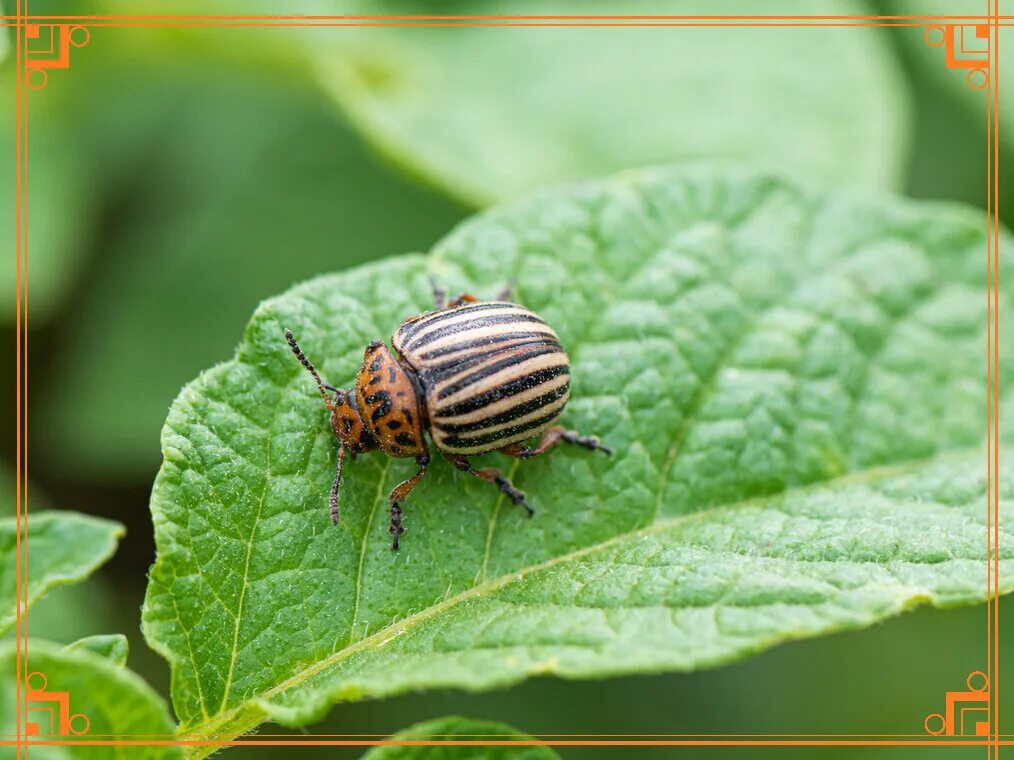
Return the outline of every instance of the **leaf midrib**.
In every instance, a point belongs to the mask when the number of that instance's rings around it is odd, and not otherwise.
[[[733,511],[762,505],[789,495],[869,482],[902,475],[934,462],[970,456],[979,450],[980,446],[938,452],[930,457],[909,460],[892,465],[873,467],[807,485],[783,490],[777,493],[752,497],[670,518],[659,519],[645,527],[616,535],[604,541],[586,546],[530,566],[517,569],[468,589],[388,625],[317,662],[298,671],[285,680],[230,709],[181,733],[206,738],[220,736],[216,729],[227,727],[232,718],[241,714],[244,708],[257,701],[267,700],[303,683],[318,674],[378,642],[382,646],[417,625],[460,603],[497,591],[518,579],[585,556],[612,546],[669,529],[677,525],[710,515],[717,511]],[[242,721],[233,736],[255,727],[262,720]]]

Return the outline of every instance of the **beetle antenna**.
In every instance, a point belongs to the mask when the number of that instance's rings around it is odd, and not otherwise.
[[[329,411],[333,411],[334,408],[333,403],[320,376],[315,368],[300,348],[296,341],[292,332],[287,327],[284,331],[285,337],[291,349],[301,363],[311,374],[315,380],[326,405]]]

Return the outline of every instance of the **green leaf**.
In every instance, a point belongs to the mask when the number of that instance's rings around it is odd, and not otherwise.
[[[490,689],[540,674],[588,677],[709,667],[733,661],[787,640],[863,627],[921,603],[952,605],[985,599],[985,464],[983,451],[986,228],[982,214],[961,207],[813,191],[754,171],[652,170],[550,191],[474,218],[437,246],[431,257],[407,256],[312,280],[260,306],[235,357],[185,387],[171,408],[161,440],[165,459],[151,495],[158,551],[142,616],[146,640],[171,662],[174,704],[184,730],[238,734],[267,719],[298,726],[320,717],[333,703],[427,688]],[[369,455],[347,465],[341,526],[333,527],[326,507],[336,447],[319,396],[281,337],[289,326],[330,383],[349,384],[369,340],[390,335],[402,318],[427,308],[430,275],[450,287],[487,296],[514,278],[520,299],[556,327],[571,357],[574,390],[562,422],[601,437],[617,451],[612,458],[566,449],[522,464],[493,454],[478,461],[505,469],[539,511],[532,520],[439,458],[408,502],[401,552],[389,550],[387,491],[414,472],[414,462]],[[1001,577],[1009,584],[1014,544],[1001,528]],[[1010,266],[1011,248],[1004,237],[1001,267]],[[1007,289],[998,314],[1008,330]]]
[[[125,667],[129,651],[128,639],[123,634],[110,634],[108,635],[94,635],[79,639],[64,647],[63,651],[70,652],[85,650],[109,660],[119,667]]]
[[[128,71],[117,57],[86,80],[80,102],[67,116],[100,147],[102,173],[121,174],[117,223],[109,229],[91,286],[75,301],[73,317],[56,338],[47,386],[40,396],[38,438],[42,456],[53,451],[49,467],[83,480],[149,479],[159,466],[158,432],[170,403],[182,384],[232,350],[253,304],[303,278],[397,251],[427,247],[463,213],[451,203],[400,178],[374,160],[319,94],[276,72],[251,73],[184,56],[161,64],[134,50]]]
[[[29,607],[49,589],[55,586],[79,582],[87,577],[110,558],[124,532],[123,526],[116,522],[67,511],[46,511],[30,514],[27,519],[29,545],[27,577],[27,603]],[[17,556],[16,549],[18,528],[16,518],[0,519],[0,635],[15,625]]]
[[[307,42],[318,61],[320,81],[361,131],[395,162],[478,207],[546,185],[664,161],[714,159],[754,162],[830,183],[854,183],[876,188],[899,186],[904,174],[909,121],[908,96],[901,71],[879,29],[789,28],[675,28],[430,28],[422,35],[416,28],[339,29],[341,44],[325,45],[315,36]],[[441,13],[494,15],[554,13],[543,0],[481,1],[445,5]],[[864,13],[863,6],[847,1],[800,0],[779,3],[779,14]],[[624,14],[701,14],[700,2],[625,3]],[[615,3],[599,0],[581,3],[582,14],[616,14]],[[366,13],[412,13],[410,3],[372,3]],[[708,2],[708,14],[743,13],[742,2]]]
[[[138,739],[166,740],[172,738],[173,726],[163,699],[139,676],[104,657],[85,650],[71,651],[46,641],[31,639],[28,644],[27,673],[43,673],[47,692],[68,692],[71,716],[83,715],[85,719],[73,717],[71,725],[76,731],[88,726],[82,739],[129,735]],[[70,758],[85,760],[119,758],[161,759],[182,757],[181,748],[171,746],[83,746],[73,745],[32,747],[30,753],[33,758]],[[7,644],[0,651],[0,677],[4,686],[0,691],[0,724],[8,735],[14,734],[15,698],[15,649]],[[51,728],[46,712],[30,712],[30,719],[40,721],[42,740],[51,739],[59,730]],[[32,689],[43,684],[38,676],[32,676]]]
[[[560,756],[550,747],[537,745],[517,746],[456,746],[452,747],[408,745],[384,745],[375,747],[363,755],[363,760],[557,760]],[[448,716],[415,724],[391,736],[392,741],[448,740],[467,741],[506,741],[514,739],[531,741],[532,737],[501,723],[454,716]]]

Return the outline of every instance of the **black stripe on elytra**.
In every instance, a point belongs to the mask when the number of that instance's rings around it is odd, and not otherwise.
[[[467,312],[473,312],[476,317],[480,316],[483,311],[488,310],[492,311],[510,308],[525,308],[511,303],[483,303],[465,306],[449,308],[445,310],[430,313],[411,322],[405,323],[398,330],[406,339],[421,329]]]
[[[371,421],[375,424],[383,417],[389,413],[392,406],[390,395],[387,391],[380,390],[364,398],[365,403],[369,406],[380,403],[373,411],[371,415]]]
[[[436,349],[420,354],[418,358],[422,360],[430,360],[440,358],[447,355],[468,349],[476,348],[491,347],[507,341],[532,339],[535,341],[556,342],[552,335],[546,332],[521,331],[513,332],[498,333],[463,342],[440,349]]]
[[[559,354],[563,359],[567,358],[558,346],[548,345],[529,347],[525,351],[510,355],[504,358],[482,367],[468,374],[443,388],[437,395],[438,400],[444,399],[500,371],[520,364],[526,361],[540,356],[552,354]]]
[[[546,324],[542,319],[531,313],[504,315],[489,317],[477,317],[473,320],[469,320],[439,328],[415,338],[404,344],[405,351],[411,351],[417,350],[423,346],[447,336],[467,330],[486,327],[498,324],[514,324],[535,323]]]
[[[501,348],[491,347],[489,351],[477,350],[468,356],[448,360],[440,364],[426,367],[424,371],[429,384],[443,379],[443,375],[455,375],[477,365],[495,358],[505,352],[538,347],[546,347],[553,350],[562,352],[562,347],[556,340],[547,340],[545,341],[531,341]]]
[[[476,431],[518,419],[554,402],[565,395],[569,389],[569,382],[549,392],[530,400],[521,403],[509,409],[478,421],[466,423],[435,423],[442,431],[452,434]]]
[[[441,441],[441,445],[447,447],[460,448],[481,447],[507,440],[515,437],[520,433],[533,430],[550,422],[559,416],[560,410],[556,410],[550,413],[517,426],[490,433],[486,435],[473,438],[464,438],[454,435],[446,437]]]
[[[556,377],[569,374],[569,365],[559,365],[541,369],[493,388],[467,399],[445,407],[439,407],[433,412],[435,417],[453,417],[477,411],[494,402],[517,394],[537,386]]]

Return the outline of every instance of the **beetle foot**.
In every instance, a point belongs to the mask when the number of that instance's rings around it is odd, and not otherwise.
[[[392,536],[392,551],[397,551],[399,548],[399,537],[404,531],[402,524],[402,519],[403,513],[398,502],[391,504],[391,511],[389,532]]]
[[[535,512],[534,508],[527,502],[525,493],[515,488],[511,482],[501,476],[497,476],[494,481],[501,491],[511,500],[513,504],[522,506],[526,511],[529,517],[533,516]]]
[[[609,447],[603,445],[597,436],[583,436],[573,431],[564,431],[561,435],[562,439],[569,443],[578,445],[591,450],[597,450],[601,451],[608,456],[612,456],[613,450]]]

